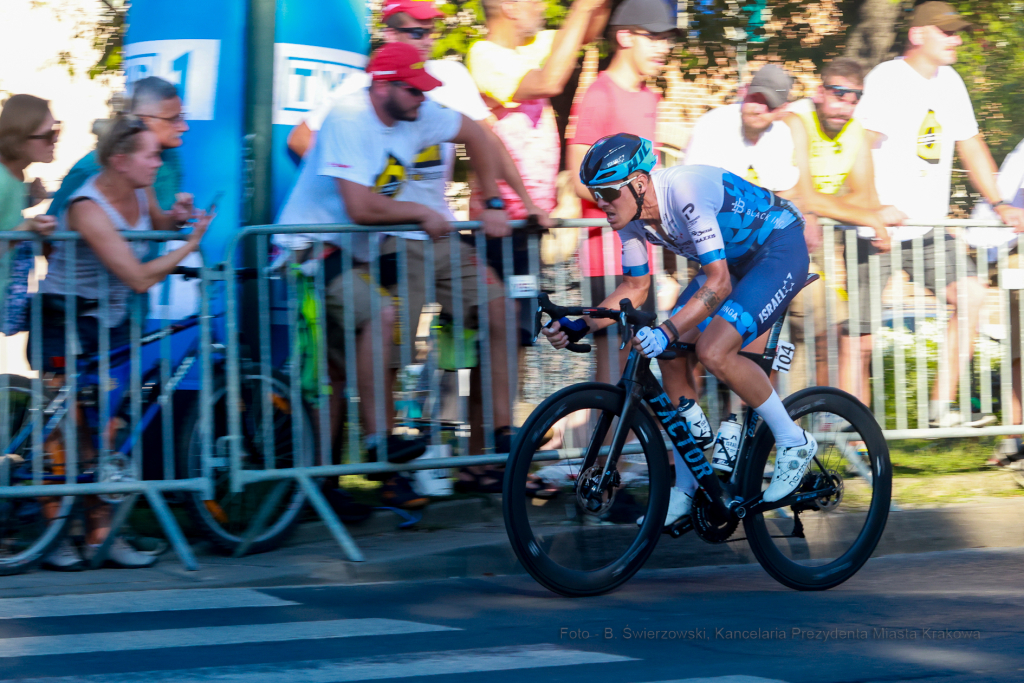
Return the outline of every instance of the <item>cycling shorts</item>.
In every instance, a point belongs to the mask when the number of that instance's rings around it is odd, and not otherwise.
[[[742,338],[744,347],[750,344],[772,326],[803,286],[808,273],[809,257],[802,229],[777,230],[749,259],[729,266],[733,284],[732,292],[713,314],[700,323],[697,328],[703,332],[716,314],[732,324]],[[671,315],[675,315],[706,282],[707,278],[702,269],[679,296]]]

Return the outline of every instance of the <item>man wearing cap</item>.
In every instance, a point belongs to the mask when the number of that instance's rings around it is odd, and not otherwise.
[[[937,245],[928,222],[947,218],[949,210],[951,171],[954,152],[958,153],[981,197],[992,204],[1003,223],[1024,231],[1024,211],[1001,201],[996,181],[996,166],[979,130],[967,89],[952,65],[957,60],[957,47],[962,44],[961,32],[972,27],[949,3],[930,1],[917,6],[912,14],[903,56],[876,66],[866,77],[864,95],[855,114],[867,132],[867,140],[873,151],[877,193],[882,204],[892,204],[909,216],[909,222],[925,223],[924,227],[909,225],[894,229],[891,239],[900,243],[920,237],[924,243],[924,285],[935,292],[937,251],[941,247],[945,256],[946,301],[955,308],[947,324],[946,365],[950,370],[944,393],[938,381],[933,389],[929,415],[934,425],[949,427],[960,423],[960,416],[949,411],[952,401],[956,396],[961,364],[970,362],[974,343],[960,353],[958,319],[964,313],[973,339],[986,289],[977,279],[974,261],[967,258],[967,277],[959,278],[953,237],[946,235],[943,244]],[[861,239],[858,252],[862,282],[867,280],[868,256],[877,250]],[[905,250],[902,262],[914,280],[911,253]],[[886,257],[879,260],[883,278],[888,281],[890,261]],[[870,324],[861,323],[861,333],[870,334]],[[960,296],[964,297],[968,310],[960,310]],[[870,338],[862,341],[862,349],[870,348]]]
[[[425,203],[407,200],[403,193],[411,176],[417,173],[417,159],[422,150],[447,142],[464,143],[478,181],[489,197],[498,198],[496,166],[484,129],[464,115],[425,99],[425,93],[442,84],[425,70],[419,51],[407,44],[391,43],[375,52],[366,69],[372,80],[370,86],[337,105],[326,118],[313,146],[302,162],[298,178],[276,222],[283,224],[334,224],[391,225],[417,223],[434,242],[439,254],[449,253],[450,217]],[[405,462],[423,453],[424,442],[405,443],[390,432],[393,425],[392,373],[388,373],[384,396],[376,397],[374,383],[374,345],[383,349],[383,358],[390,358],[393,314],[385,297],[370,281],[368,263],[371,259],[370,234],[351,235],[331,234],[325,237],[312,234],[276,238],[278,242],[297,250],[320,238],[349,250],[357,266],[352,291],[346,291],[344,275],[329,273],[325,300],[332,353],[342,349],[346,305],[357,327],[358,388],[367,449],[372,457],[386,444],[389,462]],[[509,235],[505,212],[496,206],[485,211],[481,218],[488,234]],[[409,504],[409,484],[399,477],[388,482],[382,495],[388,504]],[[371,300],[379,298],[377,309],[383,311],[380,339],[373,336]],[[386,425],[378,425],[375,416],[376,399],[384,401]]]
[[[580,164],[589,147],[603,137],[621,132],[630,133],[649,140],[656,140],[657,110],[661,97],[646,87],[646,80],[661,74],[675,35],[675,24],[665,0],[625,0],[612,14],[607,32],[608,44],[615,52],[607,69],[601,72],[573,108],[571,119],[576,122],[567,142],[567,167],[570,172],[576,193],[581,199],[582,217],[605,219],[605,213],[594,204],[592,195],[579,178]],[[617,232],[611,232],[605,239],[600,228],[584,228],[586,235],[579,252],[583,292],[588,292],[595,305],[606,298],[605,277],[605,252],[611,253],[614,262],[615,287],[622,282],[621,243]],[[596,381],[608,382],[612,373],[607,329],[593,333],[597,348]],[[619,368],[623,367],[629,348],[620,350]],[[654,297],[649,297],[644,305],[653,311]]]
[[[793,140],[789,127],[780,120],[786,115],[786,107],[792,80],[782,69],[774,65],[765,65],[754,75],[741,102],[713,109],[700,117],[692,130],[683,163],[689,165],[708,165],[721,167],[747,180],[774,192],[785,192],[795,187],[799,179],[799,170],[793,163]]]

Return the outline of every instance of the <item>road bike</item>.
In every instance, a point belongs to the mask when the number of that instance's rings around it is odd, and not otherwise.
[[[101,391],[101,364],[99,354],[78,355],[74,381],[57,388],[42,387],[41,406],[42,425],[37,427],[32,408],[33,381],[13,374],[0,379],[1,405],[8,407],[0,429],[0,486],[27,486],[35,483],[62,484],[68,481],[63,439],[77,433],[78,452],[88,449],[98,457],[81,459],[76,482],[134,481],[141,467],[132,458],[150,428],[159,425],[181,383],[200,366],[199,315],[192,315],[140,338],[140,374],[138,397],[139,420],[132,420],[131,346],[113,347],[109,354],[109,391]],[[230,554],[245,542],[247,553],[263,552],[279,547],[300,520],[307,498],[299,486],[291,481],[250,484],[240,493],[231,493],[226,438],[229,432],[222,334],[217,315],[211,321],[213,384],[209,397],[212,419],[210,465],[214,497],[207,501],[200,492],[186,492],[182,501],[194,526],[219,553]],[[302,407],[294,409],[295,394],[285,373],[276,370],[268,377],[260,374],[260,363],[242,358],[239,390],[244,468],[263,469],[271,456],[276,467],[299,467],[313,464],[317,440],[312,408],[301,398]],[[53,498],[60,503],[44,515],[45,501],[35,497],[0,498],[0,576],[26,571],[46,557],[68,531],[71,520],[82,513],[82,500],[72,494]],[[194,478],[203,476],[204,435],[200,419],[202,406],[194,400],[179,427],[171,420],[164,421],[163,429],[179,432],[169,441],[174,456],[159,469],[163,478]],[[275,496],[259,534],[249,539],[244,533],[269,496]],[[174,273],[190,278],[201,277],[198,268],[179,267]],[[255,269],[238,269],[238,281],[254,278]],[[121,501],[122,495],[99,496],[111,504]],[[169,368],[161,369],[167,347],[171,349]],[[109,448],[103,451],[105,429]],[[168,347],[159,343],[170,337]]]
[[[817,439],[818,451],[800,486],[790,495],[772,504],[761,499],[774,467],[774,436],[753,409],[745,408],[736,465],[731,474],[718,474],[692,439],[688,425],[649,367],[652,362],[633,349],[617,385],[589,382],[569,386],[550,396],[534,410],[516,436],[508,461],[503,494],[504,520],[509,539],[522,566],[542,585],[565,596],[590,596],[608,592],[628,581],[650,558],[663,531],[675,538],[691,530],[709,544],[729,542],[742,521],[746,540],[761,566],[780,583],[797,590],[826,590],[854,576],[872,554],[884,530],[891,500],[891,468],[887,444],[871,412],[852,395],[831,387],[809,387],[784,399],[790,416]],[[585,316],[617,320],[625,345],[640,326],[654,326],[656,315],[635,310],[627,298],[620,302],[621,310],[556,306],[542,293],[536,314],[536,330],[540,329],[541,317]],[[664,529],[671,481],[666,433],[699,483],[691,514]],[[770,331],[764,353],[740,352],[768,373],[792,361],[792,346],[779,344],[785,311]],[[695,344],[675,343],[659,359],[695,353]],[[569,351],[588,353],[589,344],[569,344]]]

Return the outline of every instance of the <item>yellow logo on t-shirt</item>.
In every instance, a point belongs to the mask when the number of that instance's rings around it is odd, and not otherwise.
[[[434,145],[420,151],[414,159],[411,177],[411,181],[435,180],[443,177],[444,170],[440,145]]]
[[[406,180],[406,169],[398,159],[393,156],[389,155],[385,168],[378,176],[374,185],[374,191],[381,195],[393,198],[399,194]]]
[[[744,179],[756,185],[760,185],[759,176],[757,172],[752,165],[750,165],[745,175]]]
[[[942,128],[936,117],[934,110],[929,110],[926,115],[921,125],[919,132],[917,150],[918,148],[918,157],[930,164],[938,164],[941,156],[941,140]]]

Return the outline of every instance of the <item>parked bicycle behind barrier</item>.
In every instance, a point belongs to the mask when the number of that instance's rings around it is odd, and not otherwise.
[[[798,590],[825,590],[852,577],[870,557],[885,528],[891,496],[891,469],[887,444],[870,411],[853,396],[831,387],[810,387],[785,399],[787,413],[815,438],[820,448],[795,491],[775,502],[764,501],[763,492],[772,477],[776,452],[773,434],[750,407],[745,410],[734,469],[727,473],[713,469],[691,435],[691,427],[650,370],[650,360],[633,348],[618,385],[585,382],[559,390],[535,409],[521,429],[509,457],[503,502],[506,530],[519,561],[540,584],[565,596],[590,596],[610,591],[630,579],[650,558],[663,530],[676,538],[691,529],[707,543],[729,542],[742,520],[747,542],[766,572],[785,585]],[[542,294],[537,312],[537,330],[543,312],[554,321],[567,315],[616,320],[625,342],[655,323],[655,315],[635,310],[629,300],[621,300],[621,310],[555,306]],[[663,529],[671,479],[663,429],[700,485],[690,514]],[[764,353],[741,352],[768,374],[776,363],[784,312],[772,327]],[[675,343],[660,358],[694,353],[694,344]],[[590,345],[574,343],[569,350],[586,354]],[[533,481],[539,476],[547,485],[540,495]],[[549,447],[560,425],[558,451]]]

